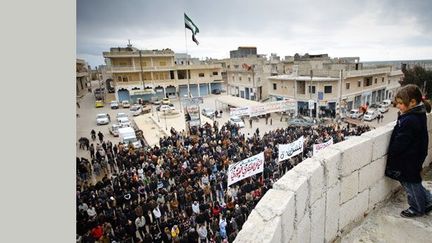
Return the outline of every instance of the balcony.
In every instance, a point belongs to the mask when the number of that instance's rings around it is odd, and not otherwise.
[[[138,64],[138,66],[111,66],[110,70],[109,68],[108,71],[109,72],[113,73],[130,72],[141,72],[141,68]],[[143,66],[142,69],[143,72],[158,71],[170,71],[175,70],[175,67],[173,66],[152,66],[154,67]]]
[[[387,68],[366,69],[362,70],[357,70],[347,71],[345,75],[346,78],[353,77],[365,76],[369,76],[381,74],[390,73],[391,71],[391,67],[387,67]]]

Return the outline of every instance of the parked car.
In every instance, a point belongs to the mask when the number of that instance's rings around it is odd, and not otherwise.
[[[169,98],[163,98],[161,102],[162,105],[169,105],[171,103]]]
[[[116,101],[111,101],[110,105],[111,109],[118,109],[119,107],[119,103]]]
[[[229,118],[229,122],[239,126],[240,128],[244,128],[245,126],[245,125],[241,118],[237,116],[232,116]]]
[[[115,137],[119,136],[119,134],[118,130],[121,126],[118,124],[111,124],[108,129],[111,134]]]
[[[161,106],[157,107],[157,111],[165,112],[174,111],[175,109],[174,105],[172,104],[168,105],[159,105]]]
[[[118,122],[120,118],[128,118],[128,115],[126,113],[120,112],[118,114],[117,112],[116,119]]]
[[[108,124],[110,120],[107,114],[105,113],[101,113],[96,116],[96,121],[97,125],[103,125]]]
[[[122,117],[118,119],[118,124],[119,122],[120,127],[131,127],[131,123],[127,117]]]
[[[132,115],[134,116],[138,116],[138,115],[142,114],[143,110],[142,111],[142,106],[140,105],[133,105],[130,109]]]
[[[382,104],[380,106],[379,104],[378,110],[379,112],[384,113],[388,111],[389,110],[389,106]]]
[[[288,121],[288,125],[291,126],[313,126],[315,124],[312,119],[298,118],[293,118]]]
[[[125,100],[124,99],[121,103],[123,108],[129,108],[130,106],[130,105],[129,101]]]
[[[96,108],[103,107],[104,107],[104,103],[103,100],[96,100],[95,105]]]
[[[388,100],[383,100],[381,104],[387,106],[388,108],[391,104],[392,105],[393,102],[391,100],[387,99]]]
[[[363,113],[358,110],[360,109],[352,109],[350,112],[349,117],[354,119],[358,119],[363,116]]]
[[[376,119],[379,114],[379,111],[375,109],[368,109],[365,114],[363,119],[366,121],[372,121],[372,120]]]
[[[207,117],[212,118],[213,118],[215,114],[215,110],[211,108],[204,108],[201,110],[201,114]]]
[[[150,102],[154,105],[160,105],[161,104],[161,100],[157,99],[155,99]]]
[[[221,94],[221,90],[219,89],[213,89],[211,93],[214,94]]]

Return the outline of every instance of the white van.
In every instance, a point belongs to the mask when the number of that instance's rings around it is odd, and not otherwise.
[[[371,121],[377,118],[378,115],[380,114],[378,110],[372,109],[368,109],[364,116],[364,120],[367,121]]]
[[[363,117],[363,113],[358,110],[360,109],[352,109],[350,112],[349,117],[355,119],[357,119],[361,117],[362,115]]]
[[[388,107],[391,105],[392,105],[393,102],[391,100],[387,99],[388,100],[383,100],[381,104]]]
[[[118,130],[120,141],[121,142],[127,146],[124,147],[126,147],[131,143],[133,144],[134,148],[141,148],[142,146],[141,142],[136,138],[136,135],[134,129],[130,127],[126,127],[122,128],[119,128]]]

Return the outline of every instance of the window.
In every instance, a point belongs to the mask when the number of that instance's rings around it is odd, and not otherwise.
[[[160,64],[160,66],[166,66],[166,64],[167,66],[166,61],[161,61]]]
[[[382,77],[382,83],[384,83],[384,77]]]
[[[277,90],[277,84],[275,83],[273,83],[273,90]]]
[[[123,81],[122,80],[122,77],[120,76],[117,77],[119,82]]]
[[[216,71],[211,74],[215,75],[218,75],[218,72]]]
[[[239,75],[239,81],[243,80],[242,79],[241,75],[240,77]]]
[[[315,86],[308,86],[309,93],[311,93],[315,94]]]
[[[204,77],[204,73],[199,73],[199,77]]]
[[[366,78],[364,79],[364,83],[363,86],[365,87],[373,85],[372,84],[372,78],[368,77],[370,78]]]
[[[350,83],[346,83],[346,88],[347,90],[350,89]]]
[[[358,87],[361,87],[361,81],[358,81]]]
[[[377,84],[377,78],[375,78],[375,84]]]
[[[237,69],[239,68],[239,65],[234,65],[234,68]]]
[[[128,78],[127,77],[123,77],[123,82],[128,82]]]
[[[249,76],[248,79],[249,83],[251,80],[251,78]]]
[[[324,93],[332,93],[332,86],[324,86]]]

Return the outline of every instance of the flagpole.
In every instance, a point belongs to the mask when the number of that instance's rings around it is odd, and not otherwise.
[[[187,80],[187,84],[188,96],[190,99],[190,88],[189,71],[188,67],[189,65],[189,59],[188,52],[187,41],[187,37],[186,28],[184,28],[185,32],[185,43],[187,59],[186,58],[187,64],[186,62],[187,67],[186,72]],[[181,97],[180,98],[181,100]]]

